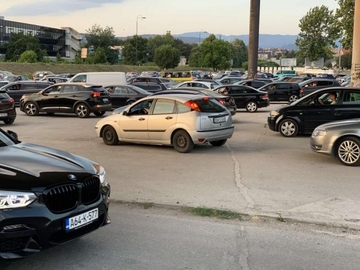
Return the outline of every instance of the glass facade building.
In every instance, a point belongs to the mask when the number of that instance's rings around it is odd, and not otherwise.
[[[65,58],[69,57],[69,53],[66,52],[67,48],[65,39],[67,34],[65,29],[58,29],[49,27],[30,24],[18,22],[10,21],[0,18],[0,54],[6,54],[6,49],[4,45],[10,40],[12,34],[21,32],[25,34],[25,35],[30,34],[38,38],[39,40],[40,47],[46,51],[49,57],[55,57],[59,54],[60,56]]]

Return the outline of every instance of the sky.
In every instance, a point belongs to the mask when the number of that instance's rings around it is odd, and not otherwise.
[[[81,33],[85,33],[96,24],[103,28],[112,27],[116,36],[122,37],[135,35],[137,30],[138,34],[165,34],[168,30],[173,35],[191,32],[205,32],[217,35],[232,35],[249,34],[249,24],[250,0],[1,0],[0,13],[6,20],[21,22],[57,28],[70,27]],[[260,6],[260,34],[285,34],[295,35],[299,33],[299,21],[312,7],[324,5],[334,11],[338,6],[338,1],[334,0],[262,0]]]

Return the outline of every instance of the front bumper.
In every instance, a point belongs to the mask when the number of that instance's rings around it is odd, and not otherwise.
[[[276,121],[274,117],[268,116],[267,122],[268,124],[269,129],[273,131],[277,131],[276,128]]]
[[[108,215],[109,204],[110,186],[106,193],[102,193],[97,201],[89,205],[85,205],[81,204],[73,210],[62,214],[55,214],[48,209],[43,203],[37,201],[26,208],[22,208],[9,210],[4,210],[0,211],[0,258],[7,259],[23,258],[55,245],[57,245],[82,236],[110,223],[110,219]],[[96,208],[98,209],[98,219],[79,228],[66,232],[65,229],[65,220]]]

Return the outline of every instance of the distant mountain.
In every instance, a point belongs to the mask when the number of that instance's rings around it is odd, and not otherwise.
[[[266,34],[259,34],[259,48],[282,48],[292,50],[297,50],[297,46],[295,45],[295,41],[298,36],[296,35],[280,35],[274,34],[276,35]],[[186,43],[197,43],[201,42],[211,34],[204,32],[188,32],[183,34],[173,35],[173,37],[181,40]],[[225,40],[231,42],[237,39],[243,40],[247,46],[249,42],[249,35],[246,34],[242,35],[230,35],[228,36],[220,34],[214,34],[217,38]],[[141,36],[145,38],[155,37],[157,35],[151,34],[145,34]],[[127,38],[121,37],[119,39],[125,39]]]

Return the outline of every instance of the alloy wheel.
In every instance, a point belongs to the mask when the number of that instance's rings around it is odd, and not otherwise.
[[[359,163],[360,155],[360,148],[359,144],[355,141],[351,139],[347,139],[342,141],[339,145],[338,150],[338,156],[341,162],[342,162],[347,165],[355,165]]]

